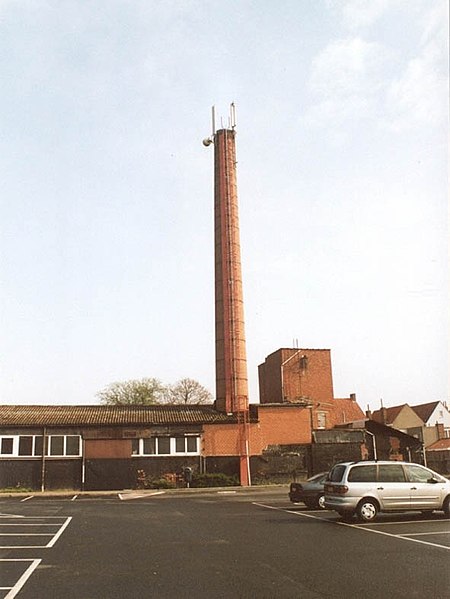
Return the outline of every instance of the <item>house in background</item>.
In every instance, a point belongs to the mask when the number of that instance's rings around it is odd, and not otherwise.
[[[437,401],[415,406],[404,404],[387,408],[382,407],[371,414],[372,419],[383,424],[393,427],[418,438],[423,442],[426,448],[438,440],[450,435],[450,414],[444,402]]]
[[[411,407],[417,415],[421,418],[425,425],[424,432],[424,440],[426,448],[438,440],[444,438],[450,438],[450,413],[445,402],[438,401],[412,406]]]
[[[415,437],[419,439],[423,442],[424,440],[423,436],[424,422],[416,412],[407,404],[401,404],[403,405],[389,407],[387,408],[383,407],[371,413],[368,411],[367,416],[371,419],[377,422],[399,430],[407,434]]]

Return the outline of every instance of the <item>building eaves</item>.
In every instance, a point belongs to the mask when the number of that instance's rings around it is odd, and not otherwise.
[[[189,405],[109,406],[99,405],[89,406],[33,405],[29,406],[19,405],[0,405],[0,426],[10,426],[25,427],[37,426],[41,427],[50,426],[108,426],[123,425],[121,426],[204,424],[236,422],[236,417],[219,412],[212,405]]]

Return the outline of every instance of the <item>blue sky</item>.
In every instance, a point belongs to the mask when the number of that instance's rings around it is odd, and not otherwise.
[[[257,365],[279,347],[331,348],[336,398],[355,392],[361,407],[425,402],[448,398],[448,238],[447,175],[448,5],[446,0],[229,0],[96,0],[0,0],[0,344],[0,400],[4,403],[96,404],[96,393],[111,382],[153,376],[167,383],[190,376],[214,392],[213,191],[212,148],[205,149],[200,141],[210,133],[211,105],[226,118],[230,101],[237,103],[237,151],[250,401],[258,401]]]

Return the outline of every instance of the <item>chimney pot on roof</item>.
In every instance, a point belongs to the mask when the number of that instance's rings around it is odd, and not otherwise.
[[[350,396],[350,400],[355,401],[356,401],[356,395],[355,393],[351,393]]]

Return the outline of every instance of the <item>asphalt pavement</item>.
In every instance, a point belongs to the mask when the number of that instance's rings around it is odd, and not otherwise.
[[[287,486],[261,489],[215,489],[184,493],[140,494],[133,492],[110,496],[82,497],[72,494],[62,497],[39,497],[33,496],[0,498],[0,590],[0,597],[27,599],[55,599],[222,598],[277,599],[360,598],[371,599],[429,597],[436,599],[450,599],[450,521],[438,512],[427,518],[419,514],[383,515],[375,525],[345,524],[333,512],[307,511],[301,504],[293,505],[287,499]]]

